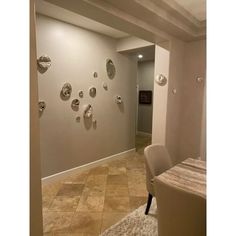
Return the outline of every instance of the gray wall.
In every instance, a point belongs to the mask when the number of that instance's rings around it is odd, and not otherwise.
[[[204,118],[204,95],[206,75],[206,41],[202,40],[186,43],[180,40],[171,40],[170,51],[170,65],[169,76],[168,95],[166,133],[166,145],[170,154],[175,161],[177,163],[189,157],[194,158],[198,158],[200,154],[205,152],[204,147],[205,149]],[[196,77],[201,75],[204,79],[204,83],[196,83]],[[177,88],[177,93],[173,95],[172,90]],[[203,160],[206,157],[202,157]]]
[[[139,62],[138,65],[138,80],[139,90],[152,90],[153,92],[154,80],[154,61],[147,61],[145,62]],[[142,104],[138,104],[138,129],[136,130],[143,132],[152,134],[152,117],[153,107],[153,103],[150,105]]]
[[[41,178],[40,157],[40,133],[38,113],[38,95],[37,72],[36,59],[37,61],[36,52],[36,41],[35,18],[35,1],[31,0],[30,3],[30,236],[43,236],[42,203]]]
[[[40,15],[37,15],[37,53],[38,57],[43,54],[49,55],[52,60],[52,65],[46,73],[42,74],[38,73],[39,99],[46,101],[47,106],[44,112],[40,118],[40,146],[42,165],[42,177],[48,176],[65,170],[98,160],[102,158],[134,148],[136,96],[136,88],[137,64],[130,57],[116,53],[116,40],[87,30]],[[86,127],[82,114],[84,104],[92,103],[97,121],[97,127]],[[116,66],[116,77],[111,81],[106,75],[105,64],[107,58],[111,58]],[[63,101],[60,97],[60,90],[65,82],[70,82],[73,89],[71,98],[67,101]],[[71,100],[78,97],[78,90],[84,90],[84,98],[80,99],[80,109],[76,112],[71,109]],[[88,90],[93,84],[97,89],[97,97],[91,98],[88,94]],[[124,101],[123,105],[119,106],[114,102],[114,96],[117,94],[121,95]],[[105,81],[108,85],[108,91],[103,89],[102,84]],[[77,115],[81,115],[81,119],[80,123],[75,121]],[[98,72],[98,78],[93,78],[93,71]]]
[[[202,134],[202,122],[204,122],[204,94],[206,79],[206,40],[200,40],[190,43],[186,43],[185,47],[184,70],[184,76],[185,82],[183,86],[181,101],[181,114],[180,116],[181,120],[180,129],[180,150],[179,154],[181,159],[188,157],[196,158],[199,157],[201,153],[200,150],[201,145],[201,138],[205,139],[204,138],[204,134]],[[201,83],[196,83],[196,77],[203,77],[204,81]],[[204,140],[202,142],[206,142]],[[203,159],[206,157],[202,157]]]

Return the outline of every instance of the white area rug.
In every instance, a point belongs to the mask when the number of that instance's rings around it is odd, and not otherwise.
[[[154,198],[148,215],[145,215],[144,212],[146,208],[146,204],[140,207],[125,217],[120,221],[109,228],[102,233],[101,236],[157,236],[158,234],[157,226],[156,211],[156,202]]]

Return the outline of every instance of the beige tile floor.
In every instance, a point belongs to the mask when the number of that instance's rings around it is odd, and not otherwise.
[[[79,174],[74,174],[66,178],[55,183],[42,185],[43,197],[43,219],[44,235],[57,236],[93,236],[98,235],[106,229],[120,220],[133,210],[146,203],[147,194],[145,182],[145,169],[143,151],[144,147],[150,144],[150,137],[136,136],[136,153],[125,158],[113,161],[107,163]]]

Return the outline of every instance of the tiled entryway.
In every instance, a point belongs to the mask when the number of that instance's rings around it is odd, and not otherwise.
[[[143,151],[144,147],[150,144],[150,137],[137,136],[136,141],[137,152],[134,154],[122,159],[116,160],[92,169],[83,173],[75,174],[55,183],[43,185],[43,211],[44,235],[63,236],[93,236],[98,235],[106,229],[120,220],[130,212],[146,202],[147,194],[145,180],[145,169]]]

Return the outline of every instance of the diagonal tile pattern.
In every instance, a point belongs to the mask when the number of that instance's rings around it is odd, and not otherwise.
[[[125,158],[108,162],[107,163],[79,174],[74,174],[56,183],[46,184],[42,185],[43,199],[43,212],[44,236],[49,235],[54,236],[58,235],[65,236],[97,236],[106,229],[117,222],[124,217],[130,212],[147,202],[146,201],[147,194],[145,181],[146,181],[143,151],[144,147],[150,144],[150,138],[145,136],[136,136],[136,153]]]

